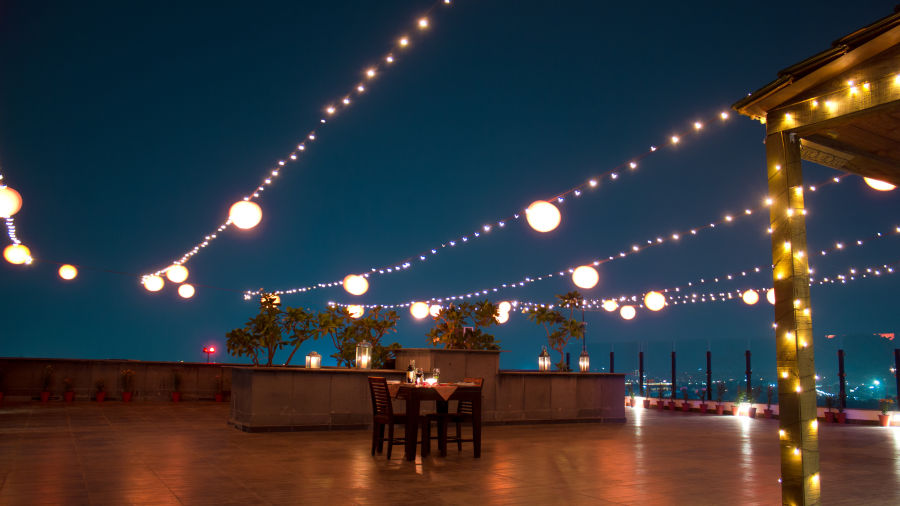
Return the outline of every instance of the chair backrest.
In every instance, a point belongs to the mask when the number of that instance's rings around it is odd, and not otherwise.
[[[381,415],[393,416],[393,408],[386,380],[384,377],[368,377],[372,401],[373,412],[373,416],[377,417]]]
[[[471,400],[460,400],[457,405],[457,414],[473,414],[473,404]],[[483,385],[483,378],[479,377],[477,378],[469,377],[464,378],[464,382],[469,383],[474,383],[480,390]]]

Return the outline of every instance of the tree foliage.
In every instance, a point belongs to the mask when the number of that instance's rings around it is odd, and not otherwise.
[[[451,305],[441,310],[435,318],[436,324],[426,336],[432,345],[437,346],[441,345],[446,349],[489,350],[500,350],[499,342],[495,340],[493,335],[486,333],[482,329],[497,324],[496,318],[499,314],[498,306],[486,300],[471,303],[465,302]]]
[[[546,332],[549,346],[560,353],[560,361],[555,365],[559,371],[568,371],[565,361],[564,351],[570,339],[584,339],[584,325],[579,321],[575,319],[575,309],[582,306],[583,298],[579,292],[573,291],[562,295],[557,295],[559,306],[536,306],[526,311],[526,317],[537,324],[542,325]],[[559,309],[569,309],[568,319]]]

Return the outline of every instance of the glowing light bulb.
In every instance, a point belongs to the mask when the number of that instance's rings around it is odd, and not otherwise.
[[[892,184],[887,182],[866,177],[864,177],[865,183],[872,188],[878,191],[889,191],[893,190],[897,187]]]
[[[665,296],[661,293],[656,291],[650,291],[645,295],[644,300],[644,304],[649,310],[654,311],[658,311],[662,309],[666,304],[666,300]]]
[[[356,319],[362,317],[364,313],[364,309],[362,305],[348,305],[346,308],[351,318]]]
[[[9,218],[16,214],[20,209],[22,205],[22,199],[20,194],[12,188],[0,185],[0,218]]]
[[[7,262],[16,265],[27,264],[31,263],[32,259],[29,248],[21,244],[13,244],[7,246],[4,250],[3,255]]]
[[[695,122],[693,126],[694,126],[695,130],[699,130],[703,128],[703,126],[701,122],[697,121],[698,122]]]
[[[67,280],[71,280],[78,276],[78,271],[76,267],[72,265],[68,264],[63,264],[58,270],[58,274],[62,279]]]
[[[510,302],[506,301],[503,301],[499,303],[498,308],[501,313],[507,312],[508,313],[512,308],[512,306]]]
[[[409,41],[407,37],[404,37],[399,40],[400,47],[406,47],[409,43]]]
[[[773,288],[767,291],[766,296],[767,300],[770,304],[774,305],[776,300],[775,297],[775,293]]]
[[[671,140],[672,144],[676,144],[680,142],[680,138],[677,136],[673,135],[671,138]]]
[[[241,229],[251,229],[260,223],[262,216],[262,211],[259,205],[253,202],[247,201],[239,201],[231,206],[229,213],[229,218],[234,225]]]
[[[609,299],[604,301],[603,302],[601,307],[606,311],[608,312],[612,312],[619,308],[618,303],[614,300]]]
[[[724,112],[724,111],[720,113],[720,117],[722,120],[726,120],[730,117],[729,116],[728,112]]]
[[[427,18],[423,17],[418,20],[418,25],[420,29],[424,29],[428,27],[429,26],[429,22]]]
[[[431,305],[429,309],[429,313],[432,317],[437,318],[439,315],[442,309],[440,305],[434,304],[436,305]]]
[[[630,320],[634,318],[636,314],[636,311],[634,307],[630,305],[626,305],[621,307],[620,312],[621,317],[626,320]]]
[[[414,318],[418,319],[422,319],[428,316],[429,312],[429,306],[424,302],[414,302],[410,307],[410,312]]]
[[[752,305],[756,304],[759,300],[759,294],[756,290],[748,289],[742,295],[743,302],[748,305]]]
[[[366,74],[367,77],[372,78],[375,76],[375,69],[373,68],[369,68],[371,69],[367,69]]]
[[[366,278],[360,275],[350,274],[345,277],[342,283],[345,290],[352,295],[362,295],[368,290],[369,284]]]
[[[779,429],[779,437],[782,438],[786,437],[786,431],[783,429]]]
[[[495,316],[496,321],[500,324],[502,324],[506,323],[509,319],[509,313],[507,312],[502,312]]]
[[[142,282],[144,287],[149,291],[154,292],[161,290],[164,286],[164,282],[163,278],[157,275],[153,275],[144,277]]]
[[[599,281],[599,272],[591,266],[584,265],[586,266],[580,266],[575,269],[572,274],[572,279],[575,285],[584,289],[590,289],[597,285]]]
[[[193,297],[195,293],[195,289],[193,285],[186,283],[183,284],[178,287],[178,295],[185,299]]]
[[[526,210],[526,218],[529,225],[535,230],[543,233],[551,231],[557,228],[561,220],[561,215],[557,207],[548,202],[539,200],[532,203]]]
[[[187,279],[189,274],[187,269],[181,265],[174,265],[165,271],[166,276],[171,282],[176,283],[182,283]]]

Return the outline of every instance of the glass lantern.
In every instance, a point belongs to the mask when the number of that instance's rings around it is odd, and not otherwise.
[[[370,342],[366,341],[363,341],[356,345],[356,368],[361,369],[370,369],[372,365],[372,346]]]
[[[545,372],[550,370],[550,366],[551,362],[550,360],[550,356],[545,346],[544,346],[538,358],[538,362],[539,370]]]
[[[585,348],[581,353],[579,357],[579,367],[581,372],[589,372],[590,365],[589,360],[589,355]]]
[[[321,369],[321,355],[314,351],[313,351],[306,356],[306,368],[311,369]]]

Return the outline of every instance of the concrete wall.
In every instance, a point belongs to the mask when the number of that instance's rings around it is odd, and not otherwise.
[[[95,392],[95,384],[98,379],[104,379],[108,400],[122,399],[121,371],[126,368],[135,371],[133,400],[169,400],[173,389],[174,373],[178,372],[182,378],[181,387],[183,400],[213,399],[216,392],[216,375],[223,375],[226,394],[231,388],[231,369],[221,364],[166,362],[154,362],[123,360],[34,359],[30,358],[0,358],[0,388],[3,392],[5,400],[23,400],[38,399],[42,388],[42,373],[47,365],[53,365],[53,379],[50,389],[52,401],[61,399],[64,391],[63,378],[72,378],[76,401],[93,399]]]
[[[499,371],[497,378],[497,403],[491,419],[486,416],[485,421],[511,422],[518,421],[581,421],[585,420],[619,422],[625,422],[625,411],[622,399],[624,392],[624,374],[539,372],[529,371]]]

